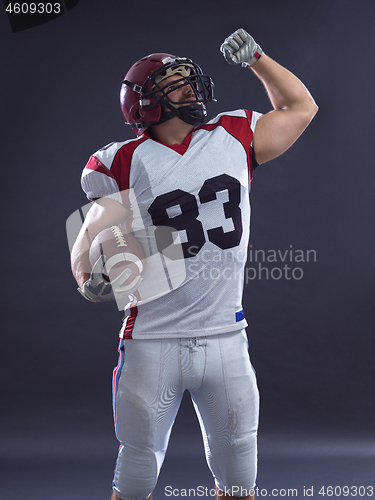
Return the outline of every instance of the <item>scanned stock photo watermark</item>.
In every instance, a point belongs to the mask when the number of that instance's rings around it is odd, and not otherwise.
[[[241,284],[248,285],[261,280],[272,281],[301,281],[309,267],[317,262],[317,252],[313,249],[302,249],[290,244],[285,248],[262,249],[241,243],[241,234],[233,238],[234,231],[225,232],[221,230],[224,235],[232,235],[229,246],[227,237],[212,241],[207,229],[198,245],[191,243],[198,240],[194,231],[178,230],[172,227],[173,218],[168,221],[166,226],[144,223],[144,218],[136,203],[133,191],[113,195],[121,202],[125,199],[132,201],[133,219],[133,227],[128,229],[126,224],[120,226],[114,234],[122,234],[128,240],[131,232],[133,238],[143,250],[142,271],[131,278],[140,283],[138,291],[138,304],[152,301],[179,288],[185,283],[195,281],[209,293],[219,284],[231,287],[230,280],[236,288]],[[93,202],[78,209],[67,219],[66,228],[69,248],[71,252]],[[115,256],[104,251],[105,244],[103,240],[100,244],[100,251],[105,260],[103,269],[112,260],[123,261],[126,268],[126,262],[137,262],[138,256],[131,253],[134,249],[129,248],[124,254],[118,243],[114,246]],[[128,296],[121,293],[113,285],[113,290],[119,310],[124,308],[123,296],[127,304]],[[81,259],[79,265],[83,271],[90,275],[96,267],[86,259]],[[85,234],[87,249],[91,250],[95,242],[95,235],[86,230]],[[103,272],[103,279],[108,281],[108,273]],[[97,273],[94,282],[98,281]]]
[[[258,280],[272,280],[277,281],[282,279],[300,281],[304,276],[304,268],[306,264],[316,263],[317,259],[317,252],[313,249],[295,249],[291,243],[287,249],[255,249],[250,245],[247,253],[240,250],[229,250],[224,253],[218,249],[202,249],[198,254],[194,256],[194,249],[192,246],[190,251],[193,256],[187,260],[187,268],[189,271],[190,277],[205,280],[231,280],[239,278],[243,275],[245,284]]]
[[[293,487],[289,488],[263,488],[256,486],[250,490],[237,486],[230,488],[226,488],[222,491],[215,488],[209,488],[205,486],[198,486],[195,488],[179,488],[168,485],[164,489],[164,496],[173,498],[180,497],[211,497],[218,498],[228,496],[228,495],[240,498],[250,495],[255,495],[255,498],[266,497],[311,498],[318,496],[324,498],[324,496],[336,498],[351,497],[374,497],[374,485],[365,486],[339,485],[321,485],[317,487],[312,485],[298,488]]]
[[[304,275],[304,270],[301,265],[316,263],[317,259],[317,253],[315,249],[295,249],[291,243],[287,249],[270,249],[266,250],[260,249],[253,249],[251,244],[249,249],[247,262],[251,265],[246,265],[245,270],[245,283],[258,279],[274,280],[276,281],[281,279],[290,280],[301,280]]]

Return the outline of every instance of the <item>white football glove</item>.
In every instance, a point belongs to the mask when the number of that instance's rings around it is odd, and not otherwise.
[[[105,269],[106,257],[102,254],[94,265],[91,272],[90,279],[85,282],[82,288],[77,289],[83,297],[92,302],[100,302],[117,300],[114,291],[130,276],[131,272],[128,268],[125,270],[111,282],[104,279],[103,272],[107,273]],[[136,283],[136,288],[128,289],[126,290],[126,294],[130,293],[138,288],[139,282]]]
[[[233,65],[242,64],[243,67],[250,66],[258,60],[263,52],[261,48],[250,35],[244,29],[240,28],[229,36],[223,43],[220,48],[221,52],[228,63]]]

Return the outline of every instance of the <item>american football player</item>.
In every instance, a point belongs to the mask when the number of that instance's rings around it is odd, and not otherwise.
[[[145,229],[146,239],[141,243],[146,256],[150,258],[166,249],[162,228],[170,228],[168,247],[180,247],[184,278],[178,282],[168,275],[163,282],[164,289],[158,294],[160,276],[152,273],[144,278],[125,311],[124,321],[120,331],[119,360],[113,376],[113,404],[116,434],[120,443],[113,483],[112,500],[124,499],[144,500],[152,494],[164,459],[171,431],[184,391],[189,391],[202,430],[207,462],[213,476],[218,498],[244,497],[253,499],[257,469],[257,436],[259,401],[256,379],[249,357],[245,329],[247,325],[242,305],[244,258],[249,240],[250,211],[249,192],[253,169],[285,152],[307,127],[317,111],[317,106],[303,83],[294,75],[269,57],[245,30],[240,29],[226,38],[220,50],[229,65],[241,65],[257,77],[266,89],[273,109],[265,114],[245,109],[223,112],[207,122],[206,103],[215,101],[213,80],[191,59],[164,53],[154,53],[139,60],[128,71],[121,85],[120,102],[125,121],[136,133],[136,138],[107,146],[90,157],[82,176],[82,186],[88,198],[97,201],[89,212],[72,252],[72,269],[82,294],[98,300],[109,295],[98,291],[98,267],[92,274],[86,257],[90,242],[105,227],[126,221],[134,229]],[[172,253],[163,255],[163,263],[175,258]]]

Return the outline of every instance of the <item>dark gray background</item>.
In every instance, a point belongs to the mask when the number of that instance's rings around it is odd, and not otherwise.
[[[303,279],[253,279],[245,286],[244,301],[252,361],[257,372],[261,396],[259,488],[298,488],[298,496],[303,497],[303,486],[313,487],[315,499],[321,486],[375,486],[374,395],[375,268],[374,264],[375,178],[373,163],[374,23],[375,5],[372,0],[261,1],[241,0],[225,3],[197,0],[184,3],[110,0],[99,2],[83,0],[67,14],[47,24],[13,34],[4,11],[0,16],[1,90],[2,237],[1,466],[0,498],[107,499],[118,445],[112,429],[111,400],[111,372],[117,361],[117,335],[122,317],[113,304],[89,304],[78,295],[70,270],[65,224],[70,214],[87,203],[80,186],[80,174],[90,154],[108,143],[134,137],[124,125],[118,102],[119,86],[129,66],[150,52],[168,52],[192,58],[215,80],[218,103],[207,106],[211,118],[218,112],[244,107],[266,113],[270,108],[264,89],[251,72],[227,65],[218,50],[224,38],[241,26],[249,31],[266,53],[295,73],[308,87],[321,109],[306,132],[286,154],[255,171],[252,189],[252,250],[316,250],[316,262],[286,263],[303,270]],[[155,498],[164,498],[164,485],[182,488],[213,485],[204,461],[199,429],[189,401],[185,399],[179,414]],[[270,271],[282,263],[264,263]]]

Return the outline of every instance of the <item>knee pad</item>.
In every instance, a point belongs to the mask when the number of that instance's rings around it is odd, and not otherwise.
[[[130,447],[126,447],[122,445],[119,450],[112,487],[113,491],[123,500],[143,500],[147,499],[154,489],[156,485],[158,473],[157,463],[155,455],[149,450],[135,449]]]
[[[221,457],[218,464],[211,469],[215,479],[216,486],[221,490],[233,496],[238,497],[246,496],[254,493],[245,493],[250,491],[255,487],[257,472],[257,449],[256,432],[247,434],[247,437],[232,439],[224,454],[225,458]]]

